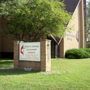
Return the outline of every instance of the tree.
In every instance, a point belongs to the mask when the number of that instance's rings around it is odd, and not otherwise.
[[[87,21],[87,33],[90,32],[90,1],[87,2],[87,6],[86,10],[87,8],[87,14],[86,12],[87,19],[86,17]]]
[[[90,40],[89,38],[90,32],[90,1],[87,1],[86,6],[86,40],[88,40],[86,41]],[[87,48],[89,44],[87,41],[86,43]]]
[[[20,40],[24,40],[28,37],[30,41],[35,40],[39,40],[39,39],[50,35],[51,34],[55,36],[59,36],[64,34],[65,30],[66,27],[70,18],[69,12],[65,11],[64,5],[63,3],[56,0],[5,0],[0,3],[0,18],[4,19],[5,20],[7,29],[3,30],[5,32],[12,35],[17,39]]]

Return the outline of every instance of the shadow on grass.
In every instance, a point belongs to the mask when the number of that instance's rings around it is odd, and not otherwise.
[[[8,65],[12,64],[13,66],[13,60],[7,59],[3,60],[5,59],[0,59],[0,65],[4,64],[2,65]]]
[[[13,62],[13,60],[7,59],[3,60],[2,58],[0,61],[0,75],[16,75],[29,74],[27,73],[31,74],[29,73],[36,73],[40,71],[27,71],[20,69],[14,69]]]
[[[0,64],[7,64],[5,65],[9,64],[12,64],[14,62],[10,60],[4,61],[3,59],[1,62],[0,60]]]
[[[40,71],[27,71],[19,69],[15,69],[11,68],[13,69],[0,69],[0,75],[18,75],[27,74],[38,73]]]

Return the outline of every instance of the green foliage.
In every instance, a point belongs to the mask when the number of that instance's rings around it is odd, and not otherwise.
[[[64,34],[66,26],[70,18],[70,15],[66,12],[68,11],[65,11],[64,5],[63,3],[56,0],[9,0],[5,1],[2,1],[0,4],[0,17],[4,19],[6,22],[7,29],[6,32],[12,35],[16,38],[20,40],[24,40],[26,37],[24,36],[30,37],[28,38],[32,40],[35,39],[39,39],[41,37],[48,36],[49,34],[53,34],[55,36],[59,36],[63,34]]]
[[[86,26],[87,32],[86,30],[87,36],[90,32],[90,1],[89,0],[87,1],[86,14],[86,24],[87,22]],[[90,47],[90,46],[89,45],[89,47]]]
[[[84,48],[85,49],[81,48],[83,49],[73,49],[67,50],[65,54],[65,58],[76,59],[86,58],[90,58],[90,49]]]
[[[90,48],[82,48],[82,49],[90,54]]]
[[[87,12],[88,12],[87,15],[90,18],[90,1],[88,1],[88,3],[87,3]],[[90,19],[89,19],[90,20]]]

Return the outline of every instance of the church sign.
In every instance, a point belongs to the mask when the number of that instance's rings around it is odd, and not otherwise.
[[[40,42],[20,42],[19,47],[19,60],[22,61],[40,61]]]

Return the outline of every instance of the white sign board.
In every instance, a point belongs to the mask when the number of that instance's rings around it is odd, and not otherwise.
[[[20,42],[19,47],[19,60],[30,61],[40,61],[40,42]]]

